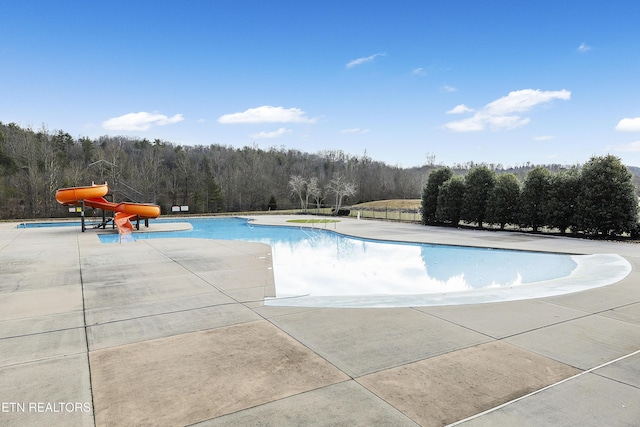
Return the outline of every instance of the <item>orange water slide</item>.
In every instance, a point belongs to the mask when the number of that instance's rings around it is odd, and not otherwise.
[[[154,204],[134,203],[125,202],[117,203],[107,201],[104,197],[108,192],[108,187],[106,183],[97,185],[93,184],[90,186],[65,188],[57,190],[55,197],[58,202],[64,205],[70,205],[74,206],[81,205],[83,201],[85,206],[115,212],[114,217],[114,222],[121,234],[127,234],[134,230],[130,220],[136,217],[140,219],[157,218],[160,214],[160,207]]]

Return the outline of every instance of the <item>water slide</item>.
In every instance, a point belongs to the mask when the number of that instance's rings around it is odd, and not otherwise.
[[[116,203],[107,201],[104,197],[108,192],[108,187],[106,183],[97,185],[93,184],[90,186],[65,188],[57,190],[55,197],[58,202],[64,205],[78,206],[83,204],[90,207],[114,212],[114,222],[120,234],[130,234],[134,228],[130,220],[136,218],[140,219],[157,218],[160,214],[160,207],[154,204],[132,203],[126,202]]]

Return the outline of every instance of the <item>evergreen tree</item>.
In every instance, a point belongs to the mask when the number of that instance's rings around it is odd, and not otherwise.
[[[497,175],[495,186],[489,196],[487,207],[487,217],[489,222],[499,224],[501,229],[505,228],[506,224],[517,224],[517,218],[520,194],[520,183],[517,177],[511,173]]]
[[[430,172],[427,182],[423,189],[422,194],[421,206],[420,210],[423,224],[429,224],[436,221],[436,212],[440,186],[447,181],[452,178],[453,174],[452,170],[448,167],[443,167]]]
[[[550,178],[549,189],[546,207],[546,214],[548,225],[559,229],[563,235],[570,226],[574,231],[576,227],[577,201],[580,191],[580,173],[575,166],[568,171],[555,174]]]
[[[538,231],[539,228],[547,224],[546,209],[546,201],[548,196],[550,181],[550,172],[544,167],[538,166],[528,172],[525,178],[520,200],[520,222],[523,227],[532,227],[534,231]]]
[[[277,203],[276,199],[274,195],[271,195],[268,202],[268,210],[276,210],[277,208]]]
[[[482,228],[486,215],[489,196],[493,189],[495,184],[495,172],[489,169],[485,165],[473,167],[468,173],[465,178],[465,192],[463,200],[462,213],[462,219],[469,222],[475,222]]]
[[[217,212],[220,210],[223,200],[222,194],[220,188],[213,177],[210,177],[207,182],[206,186],[207,192],[207,212]]]
[[[583,231],[592,234],[614,235],[633,231],[638,221],[638,200],[635,187],[632,182],[632,175],[627,168],[623,165],[618,157],[608,155],[603,157],[593,157],[584,165],[581,176],[581,189],[578,200],[578,224]]]
[[[436,219],[441,222],[448,222],[453,225],[457,225],[461,219],[463,200],[465,192],[465,185],[464,178],[460,176],[454,176],[440,186],[437,202]]]

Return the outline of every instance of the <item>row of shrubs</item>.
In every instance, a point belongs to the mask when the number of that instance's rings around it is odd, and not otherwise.
[[[447,224],[458,225],[461,221],[478,224],[481,228],[487,223],[499,225],[502,230],[508,225],[538,231],[542,228],[557,229],[563,234],[567,232],[610,236],[628,234],[637,237],[640,227],[638,220],[638,198],[631,172],[623,165],[618,157],[608,155],[601,157],[593,157],[581,167],[576,166],[553,174],[545,167],[537,167],[529,171],[522,182],[512,173],[497,174],[485,166],[478,166],[469,170],[465,176],[454,175],[450,168],[445,167],[432,171],[422,193],[421,211],[423,224]]]

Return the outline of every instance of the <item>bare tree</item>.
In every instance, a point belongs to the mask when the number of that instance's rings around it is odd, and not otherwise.
[[[356,186],[353,182],[349,182],[342,174],[336,173],[331,181],[327,187],[327,192],[335,194],[335,209],[334,214],[337,216],[343,201],[344,197],[349,197],[355,195],[357,190]]]
[[[158,151],[161,149],[155,146],[152,148],[145,150],[139,165],[140,174],[144,179],[142,188],[147,192],[156,193],[158,188],[160,178],[163,172],[162,167],[163,162]]]
[[[307,209],[308,197],[307,186],[307,182],[302,176],[298,175],[292,175],[289,181],[289,185],[291,189],[291,194],[297,195],[301,204],[301,208],[305,213]]]
[[[316,209],[319,209],[322,198],[322,192],[316,177],[311,177],[307,185],[307,204],[310,196],[313,199],[316,205]]]

